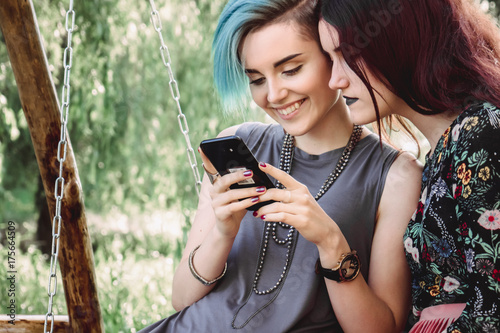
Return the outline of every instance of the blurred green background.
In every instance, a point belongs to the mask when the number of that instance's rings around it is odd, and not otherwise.
[[[159,50],[160,42],[150,20],[151,7],[148,1],[122,0],[86,0],[75,2],[76,28],[73,34],[73,65],[71,71],[71,95],[68,127],[81,179],[94,253],[99,294],[106,332],[134,332],[174,312],[170,302],[172,274],[180,257],[197,203],[194,179],[187,157],[185,141],[178,125],[176,105],[170,94],[168,73],[163,64]],[[16,300],[22,314],[45,314],[47,310],[48,255],[51,235],[45,198],[34,153],[4,41],[0,34],[0,258],[0,276],[6,276],[7,251],[5,244],[7,221],[16,222],[17,264],[19,270]],[[170,51],[174,73],[181,95],[180,103],[188,121],[192,145],[195,149],[202,139],[216,136],[221,129],[244,121],[266,121],[264,113],[253,109],[244,114],[223,115],[213,87],[210,47],[219,14],[227,1],[219,0],[164,0],[155,2],[163,25],[162,35]],[[34,4],[41,34],[57,92],[61,91],[63,51],[66,43],[65,16],[69,1],[37,0]],[[56,314],[67,313],[61,282],[55,303]],[[500,1],[477,1],[498,18]],[[7,281],[1,279],[0,290],[6,290]],[[7,292],[1,292],[0,300]]]

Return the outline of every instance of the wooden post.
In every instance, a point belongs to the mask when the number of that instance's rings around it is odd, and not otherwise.
[[[59,163],[57,159],[57,150],[60,137],[61,120],[56,91],[47,64],[47,60],[41,41],[35,13],[31,0],[0,0],[0,27],[3,33],[16,81],[24,113],[28,124],[52,219],[55,213],[55,201],[54,193],[55,181],[59,175]],[[64,163],[64,175],[65,181],[61,212],[62,220],[59,256],[59,266],[62,274],[69,319],[70,332],[103,332],[103,322],[97,293],[93,254],[87,226],[80,181],[71,144],[67,135],[67,159]],[[47,286],[41,284],[40,289],[47,290]],[[63,297],[59,292],[55,297]]]

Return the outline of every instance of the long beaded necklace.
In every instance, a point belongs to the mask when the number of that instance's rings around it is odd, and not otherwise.
[[[264,238],[257,270],[253,284],[253,289],[256,294],[263,295],[270,293],[277,289],[285,277],[291,260],[290,254],[293,244],[295,233],[294,227],[281,222],[266,222]],[[281,274],[275,285],[265,290],[258,290],[258,284],[264,264],[270,235],[276,244],[287,246],[285,263]],[[349,141],[344,150],[335,168],[329,175],[314,198],[317,200],[325,194],[339,176],[346,166],[349,160],[352,151],[360,139],[362,131],[362,127],[356,124],[350,137]],[[294,137],[287,133],[285,136],[280,158],[280,169],[290,174],[293,159],[294,147]],[[277,227],[288,228],[287,236],[283,239],[279,239],[277,235]],[[282,190],[284,187],[279,181],[276,186]]]

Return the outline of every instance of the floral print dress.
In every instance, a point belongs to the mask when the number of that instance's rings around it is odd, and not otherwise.
[[[500,332],[500,109],[488,103],[476,103],[462,112],[441,137],[433,154],[427,154],[423,174],[421,196],[417,209],[409,224],[404,237],[406,256],[412,272],[412,286],[413,312],[417,320],[422,309],[435,305],[455,303],[466,303],[466,307],[459,318],[446,331],[452,333],[491,332]]]

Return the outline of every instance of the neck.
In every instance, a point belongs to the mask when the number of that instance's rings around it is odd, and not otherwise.
[[[429,143],[431,148],[431,152],[433,152],[439,140],[443,134],[446,130],[456,118],[458,114],[450,111],[439,114],[433,115],[423,115],[412,110],[407,117],[422,133],[425,136]]]
[[[294,136],[295,140],[295,146],[308,153],[314,155],[318,155],[338,148],[345,147],[348,142],[353,130],[354,125],[347,112],[339,112],[339,110],[331,110],[334,112],[330,112],[330,116],[323,118],[313,129],[302,135]]]

